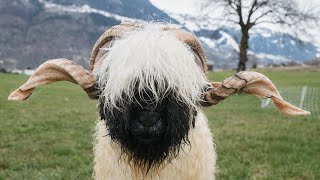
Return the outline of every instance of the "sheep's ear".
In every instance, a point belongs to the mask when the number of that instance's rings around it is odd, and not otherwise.
[[[8,100],[14,101],[23,100],[27,99],[32,93],[35,88],[36,87],[41,85],[48,84],[59,81],[69,81],[80,85],[87,93],[91,99],[96,99],[96,95],[94,93],[94,88],[95,80],[94,75],[90,73],[82,67],[74,62],[70,60],[66,59],[53,59],[46,62],[39,66],[35,71],[30,77],[26,83],[21,86],[9,95]]]
[[[287,115],[292,116],[306,115],[310,115],[310,112],[301,109],[283,100],[277,89],[273,83],[267,77],[262,74],[255,72],[244,71],[237,74],[226,79],[222,83],[218,82],[213,82],[212,84],[213,88],[207,91],[204,96],[204,106],[208,106],[217,104],[231,95],[237,92],[242,92],[253,95],[259,98],[271,98],[279,111]]]

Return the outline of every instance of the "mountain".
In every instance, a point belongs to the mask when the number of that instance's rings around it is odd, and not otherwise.
[[[77,7],[85,5],[89,6],[95,9],[101,10],[118,15],[135,19],[149,20],[162,21],[167,21],[171,19],[168,15],[159,9],[152,5],[149,1],[150,0],[133,0],[135,1],[129,0],[50,0],[46,2],[49,2],[66,6],[77,6]]]
[[[241,35],[239,30],[232,28],[222,28],[211,20],[184,14],[176,14],[162,11],[147,0],[33,0],[0,0],[0,66],[13,69],[36,68],[43,62],[48,59],[65,57],[74,60],[83,65],[87,66],[89,56],[92,48],[95,42],[98,38],[106,29],[123,21],[158,21],[182,24],[184,28],[196,34],[204,47],[207,56],[210,62],[217,68],[226,69],[235,68],[238,61],[238,54],[239,50],[238,43]],[[250,32],[249,53],[249,66],[256,63],[262,66],[270,64],[277,64],[286,63],[292,61],[302,62],[310,60],[320,56],[320,46],[315,43],[302,41],[299,39],[290,35],[272,31],[269,29],[265,28],[263,29],[256,29]]]
[[[304,41],[294,36],[276,31],[266,28],[256,28],[249,31],[249,35],[248,68],[254,64],[258,64],[260,66],[266,66],[272,64],[285,64],[293,61],[298,63],[302,63],[320,57],[320,43],[314,40],[314,42]],[[165,12],[175,19],[198,37],[206,51],[207,58],[214,63],[214,67],[224,69],[236,68],[238,62],[239,44],[241,36],[240,30],[233,27],[227,28],[222,28],[220,24],[216,20],[195,15],[174,13],[169,11]]]
[[[283,64],[293,61],[300,63],[308,61],[313,59],[320,55],[320,48],[315,44],[310,42],[306,42],[288,34],[278,33],[280,32],[274,32],[268,29],[260,28],[261,29],[256,29],[250,32],[249,47],[249,67],[256,62],[260,66],[266,66],[272,64]],[[241,35],[240,30],[220,28],[215,30],[202,30],[193,32],[197,35],[204,46],[210,46],[207,48],[207,55],[209,60],[213,60],[216,68],[228,69],[236,67],[238,61],[239,45]],[[216,58],[218,54],[221,58]]]
[[[47,59],[64,57],[72,59],[86,66],[92,48],[95,42],[98,38],[106,29],[123,21],[163,20],[168,21],[174,21],[168,15],[152,5],[148,0],[136,0],[133,2],[128,0],[51,0],[0,0],[0,65],[10,68],[36,68]]]

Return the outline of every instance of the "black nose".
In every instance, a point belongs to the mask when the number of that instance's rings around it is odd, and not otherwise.
[[[153,128],[161,127],[161,114],[159,112],[145,111],[139,111],[141,112],[137,112],[138,118],[138,123],[140,123],[143,127],[148,128],[150,128],[155,127]]]
[[[135,138],[141,142],[145,143],[149,143],[158,141],[162,136],[165,131],[166,123],[165,119],[162,116],[161,112],[147,111],[134,111],[132,114],[130,122],[130,129],[131,133]]]

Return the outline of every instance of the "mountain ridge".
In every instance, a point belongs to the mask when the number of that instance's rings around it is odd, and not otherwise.
[[[170,20],[171,18],[163,12],[155,7],[147,0],[137,0],[136,3],[145,5],[141,8],[136,5],[134,7],[128,6],[129,0],[114,0],[110,1],[96,0],[70,0],[66,1],[62,0],[52,0],[48,1],[42,0],[4,0],[0,2],[0,23],[1,27],[0,32],[0,66],[4,66],[10,69],[19,68],[19,69],[30,68],[35,68],[48,59],[65,57],[73,60],[85,66],[88,66],[88,59],[92,48],[95,42],[105,30],[123,21],[141,21],[150,19],[151,16],[154,20],[158,17],[162,19]],[[114,3],[128,4],[117,8],[112,8],[112,12],[105,11],[106,8],[114,7]],[[93,8],[99,6],[99,2],[101,5],[99,9]],[[132,17],[138,17],[142,19],[135,19]],[[147,13],[151,14],[143,17]],[[126,9],[130,7],[130,10]]]
[[[197,27],[196,19],[191,17],[187,19],[164,12],[154,6],[147,0],[137,0],[135,5],[129,0],[113,0],[109,1],[97,0],[20,0],[13,1],[9,0],[4,0],[0,2],[0,24],[2,28],[0,30],[0,58],[2,65],[12,69],[17,67],[21,69],[28,68],[35,68],[48,59],[66,57],[86,66],[92,48],[95,42],[102,33],[111,26],[118,24],[122,21],[138,21],[142,22],[156,20],[154,21],[170,22],[185,25],[184,27],[195,34],[201,42],[204,48],[209,61],[213,61],[216,68],[228,69],[236,67],[237,63],[239,50],[238,43],[241,32],[235,29],[216,28],[210,24],[210,19],[207,23],[203,21],[201,26]],[[313,59],[320,55],[320,48],[311,43],[301,41],[295,37],[274,32],[267,29],[258,29],[250,33],[250,37],[249,65],[257,63],[262,66],[273,64],[285,63],[291,61],[296,61],[301,62]],[[304,48],[298,48],[302,44]],[[282,38],[283,42],[278,41]]]

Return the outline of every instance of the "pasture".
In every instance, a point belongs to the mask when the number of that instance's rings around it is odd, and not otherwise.
[[[8,102],[7,98],[10,92],[27,80],[28,76],[9,74],[0,74],[0,179],[90,179],[93,167],[92,136],[98,115],[95,101],[90,100],[79,86],[66,82],[61,82],[37,88],[31,98],[24,102]],[[259,99],[246,95],[235,95],[216,106],[205,109],[216,146],[218,157],[217,165],[218,165],[217,179],[297,179],[320,179],[320,119],[305,117],[288,117],[283,115],[271,108],[261,109]],[[258,70],[266,75],[279,87],[303,86],[320,87],[320,71],[290,71]],[[234,73],[232,72],[215,72],[208,74],[211,80],[220,81]]]

